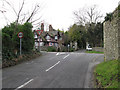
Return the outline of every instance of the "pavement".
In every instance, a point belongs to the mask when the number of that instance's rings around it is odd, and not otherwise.
[[[2,71],[2,87],[5,88],[13,88],[16,90],[20,89],[21,88],[94,88],[93,83],[93,70],[94,66],[98,64],[103,61],[104,61],[104,55],[102,54],[90,54],[79,51],[75,52],[41,52],[43,53],[42,56],[39,57],[30,61],[25,62],[15,66],[7,68],[4,68]]]

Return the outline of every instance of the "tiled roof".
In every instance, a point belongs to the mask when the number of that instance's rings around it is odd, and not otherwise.
[[[62,32],[59,32],[55,30],[53,31],[47,31],[45,32],[44,30],[40,36],[43,40],[43,41],[47,41],[45,37],[47,34],[50,35],[54,40],[55,35],[58,35],[60,38],[62,36]],[[37,34],[37,36],[38,36],[38,35]]]

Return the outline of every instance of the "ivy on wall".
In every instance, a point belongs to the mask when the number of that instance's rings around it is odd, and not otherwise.
[[[120,17],[120,4],[118,7],[118,17]]]
[[[105,19],[105,21],[111,21],[113,17],[113,13],[107,13]]]

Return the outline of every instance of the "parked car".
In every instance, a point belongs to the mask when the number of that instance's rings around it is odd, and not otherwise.
[[[92,51],[92,47],[89,45],[87,46],[86,47],[87,52],[88,51]]]

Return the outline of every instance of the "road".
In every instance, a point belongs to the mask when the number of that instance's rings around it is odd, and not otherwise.
[[[43,53],[43,55],[38,58],[23,63],[12,67],[3,69],[2,72],[2,84],[3,88],[13,88],[17,90],[20,88],[92,88],[93,86],[92,80],[93,74],[93,69],[95,65],[103,61],[104,59],[104,55],[102,54],[90,54],[82,52],[62,52],[56,53],[58,52],[53,52],[48,53]]]

